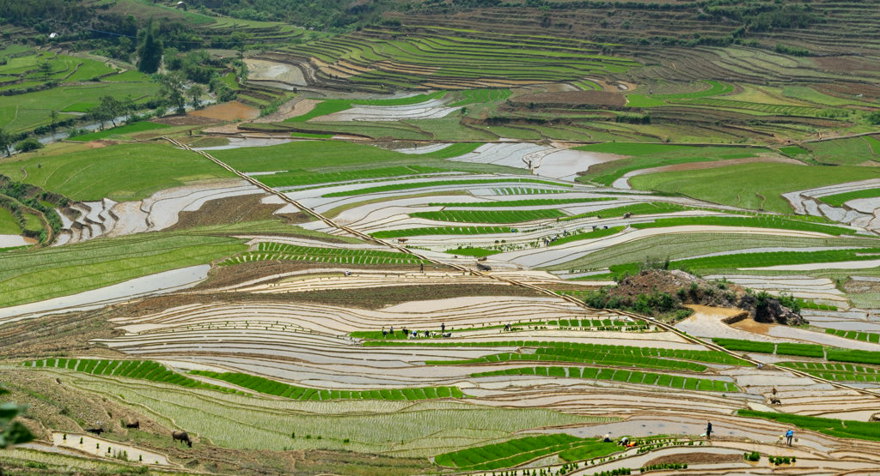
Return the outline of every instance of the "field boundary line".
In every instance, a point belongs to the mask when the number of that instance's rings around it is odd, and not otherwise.
[[[382,245],[403,253],[417,257],[431,263],[449,267],[476,276],[482,277],[533,290],[539,293],[568,301],[581,308],[594,312],[598,310],[571,296],[558,294],[546,288],[510,278],[501,277],[460,265],[425,256],[406,247],[383,239],[376,238],[345,225],[341,225],[280,192],[260,182],[254,178],[232,167],[203,150],[196,150],[168,136],[160,137],[181,149],[197,153],[269,194],[273,195],[331,227],[344,231],[366,241]],[[781,367],[738,354],[719,345],[691,336],[669,324],[663,323],[653,318],[622,310],[613,310],[613,312],[665,329],[688,341],[710,349],[726,353],[738,359],[746,361],[759,367],[767,366],[771,368],[786,371],[840,388],[871,396],[880,397],[880,393],[820,378],[798,370]]]

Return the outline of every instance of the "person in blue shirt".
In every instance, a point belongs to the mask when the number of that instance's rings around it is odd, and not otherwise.
[[[793,437],[794,435],[794,431],[791,429],[789,429],[785,434],[787,443],[790,447],[792,444]]]

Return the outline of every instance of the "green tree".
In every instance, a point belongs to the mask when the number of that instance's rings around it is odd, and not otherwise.
[[[53,133],[56,131],[57,127],[57,123],[59,118],[59,114],[57,110],[52,110],[50,113],[50,129]]]
[[[158,38],[158,31],[151,20],[146,27],[138,51],[138,70],[144,73],[152,74],[157,72],[161,63],[163,52],[163,45],[161,39]]]
[[[12,152],[11,147],[13,142],[13,138],[11,134],[0,128],[0,147],[6,152],[6,156],[10,157]]]
[[[16,444],[24,443],[32,440],[33,436],[30,432],[24,425],[17,421],[12,421],[25,409],[12,403],[4,403],[0,405],[0,449]],[[8,393],[6,389],[0,388],[0,395]]]
[[[184,92],[184,81],[182,75],[178,72],[174,72],[166,75],[159,75],[157,80],[161,83],[160,94],[166,106],[175,107],[178,114],[185,114],[186,99]]]
[[[188,90],[189,97],[190,97],[193,108],[199,108],[201,105],[200,99],[204,94],[204,90],[201,86],[197,85],[192,85]]]

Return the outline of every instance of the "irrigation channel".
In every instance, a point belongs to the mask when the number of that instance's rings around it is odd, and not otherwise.
[[[381,245],[435,264],[452,268],[465,273],[494,280],[518,287],[527,288],[552,297],[563,299],[589,311],[597,311],[575,297],[558,294],[548,289],[514,279],[506,278],[456,264],[446,262],[420,254],[402,245],[374,237],[347,226],[341,225],[242,172],[237,170],[203,150],[196,150],[170,137],[164,136],[162,138],[179,148],[202,155],[202,156],[264,191],[279,198],[292,206],[332,227],[346,232],[363,240]],[[651,324],[673,333],[690,342],[725,353],[758,366],[783,370],[802,377],[826,383],[837,388],[851,390],[862,394],[880,397],[880,393],[866,389],[852,386],[829,380],[795,369],[781,367],[744,356],[714,343],[701,340],[686,333],[669,324],[663,323],[653,318],[621,310],[614,310],[620,314]]]

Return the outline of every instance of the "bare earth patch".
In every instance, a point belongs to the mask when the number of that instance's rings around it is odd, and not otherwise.
[[[735,454],[730,455],[726,454],[710,453],[695,452],[693,453],[685,453],[668,455],[660,457],[647,461],[643,466],[648,466],[662,464],[673,464],[677,463],[698,464],[733,463],[742,462],[742,457]]]
[[[278,217],[272,214],[280,207],[276,205],[268,205],[260,202],[265,195],[255,194],[222,198],[205,202],[198,211],[184,211],[179,213],[178,222],[168,230],[178,230],[201,226],[220,225],[272,219]],[[291,222],[301,222],[308,221],[308,217],[301,213],[285,216]]]
[[[231,101],[231,102],[209,106],[207,108],[191,112],[191,116],[201,117],[223,121],[235,121],[255,119],[259,116],[259,110],[253,107],[249,106],[237,101]]]
[[[322,101],[314,99],[304,99],[296,98],[285,103],[274,113],[257,119],[252,122],[265,123],[281,122],[287,119],[304,115],[312,111],[317,104]]]

